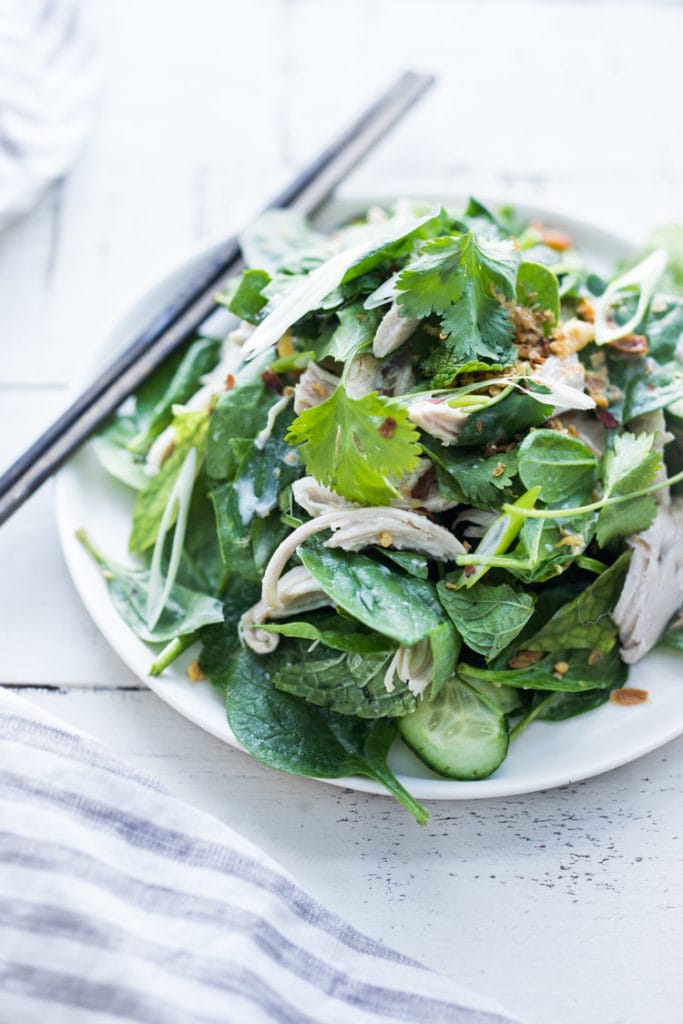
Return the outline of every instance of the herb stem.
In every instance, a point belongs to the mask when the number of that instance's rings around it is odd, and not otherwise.
[[[683,481],[683,470],[673,476],[644,488],[624,494],[602,499],[587,505],[558,509],[523,509],[506,503],[502,505],[502,511],[506,513],[514,513],[524,518],[551,519],[572,518],[579,515],[589,514],[609,506],[618,504],[651,494],[677,483]]]
[[[172,640],[166,645],[150,667],[149,672],[150,676],[158,676],[187,649],[194,643],[197,638],[197,631],[186,635],[177,637]]]
[[[545,697],[534,707],[523,716],[510,731],[509,736],[510,741],[516,739],[540,714],[545,708],[555,697],[557,693],[551,693]]]

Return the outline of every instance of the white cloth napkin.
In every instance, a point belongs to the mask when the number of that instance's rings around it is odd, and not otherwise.
[[[46,187],[68,169],[92,124],[99,81],[95,45],[86,29],[78,0],[0,0],[0,229],[35,204]]]
[[[13,1024],[110,1024],[133,1021],[148,1024],[381,1024],[400,1021],[458,1024],[512,1024],[513,1019],[497,1006],[364,935],[320,905],[267,855],[217,820],[181,802],[99,745],[6,691],[0,690],[0,1018]]]

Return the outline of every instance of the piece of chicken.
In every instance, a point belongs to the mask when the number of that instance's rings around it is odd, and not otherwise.
[[[673,502],[670,507],[660,507],[652,524],[648,529],[627,539],[633,553],[620,597],[611,617],[618,627],[621,644],[621,656],[625,662],[631,664],[641,659],[656,643],[669,620],[683,604],[683,503],[680,499]]]
[[[399,646],[391,660],[384,677],[384,683],[388,692],[393,692],[395,685],[393,679],[395,673],[401,681],[407,683],[409,690],[417,696],[423,693],[433,678],[434,665],[430,641],[425,639],[410,647],[406,646]]]
[[[378,326],[373,342],[372,351],[375,357],[384,358],[397,349],[415,333],[421,321],[401,316],[398,304],[395,300],[391,305]]]
[[[278,609],[270,609],[261,601],[257,602],[242,615],[238,628],[240,639],[256,653],[261,655],[270,653],[276,649],[280,640],[279,635],[262,629],[254,628],[270,619],[282,619],[294,614],[312,611],[331,604],[330,598],[320,587],[317,582],[303,566],[297,566],[289,571],[278,581],[277,594],[280,605]]]
[[[298,414],[308,409],[319,405],[331,395],[340,383],[340,379],[335,375],[324,369],[314,362],[310,362],[301,375],[294,388],[294,411]]]
[[[325,543],[326,548],[340,547],[348,551],[355,551],[372,544],[419,552],[444,560],[452,560],[466,551],[459,540],[446,529],[433,523],[425,517],[414,512],[388,507],[360,507],[343,509],[323,514],[303,524],[292,532],[278,547],[272,556],[265,571],[262,584],[262,600],[269,610],[281,609],[278,583],[282,571],[300,544],[317,533],[331,529],[332,535]]]
[[[408,416],[410,420],[427,433],[440,440],[447,446],[455,444],[469,417],[469,413],[457,407],[452,407],[443,399],[430,398],[417,400],[408,406]]]

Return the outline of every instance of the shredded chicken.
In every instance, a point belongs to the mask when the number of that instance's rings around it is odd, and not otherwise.
[[[420,321],[400,316],[400,309],[396,301],[394,301],[380,323],[373,341],[373,355],[379,358],[384,358],[397,349],[416,331]]]
[[[419,552],[444,560],[453,559],[465,550],[456,537],[444,528],[433,523],[425,517],[414,512],[387,507],[349,508],[322,514],[297,528],[281,543],[272,556],[265,571],[262,584],[262,600],[267,607],[274,610],[282,607],[279,595],[278,581],[285,566],[300,544],[314,534],[330,529],[333,533],[324,546],[342,548],[348,551],[356,551],[368,545],[373,544]]]
[[[277,594],[280,605],[277,609],[270,608],[260,601],[247,610],[241,617],[238,628],[239,635],[242,641],[258,654],[269,654],[276,649],[280,639],[279,635],[262,629],[254,628],[270,619],[281,619],[296,613],[308,612],[331,604],[330,599],[306,569],[302,566],[297,566],[281,577],[277,589]]]
[[[438,513],[446,511],[457,506],[457,501],[442,496],[439,492],[433,465],[428,458],[420,458],[417,467],[413,472],[405,474],[398,484],[399,498],[392,500],[392,507],[411,509],[423,509],[431,513]]]
[[[382,364],[372,355],[367,352],[356,357],[352,362],[348,372],[345,387],[347,395],[353,399],[359,399],[372,392],[384,390],[385,380]]]
[[[456,526],[464,522],[470,524],[465,528],[464,532],[467,537],[478,538],[482,537],[496,517],[496,513],[492,511],[483,510],[475,508],[466,508],[459,513],[455,520]]]
[[[385,674],[384,683],[388,692],[392,692],[395,687],[393,679],[395,673],[401,681],[407,683],[409,690],[418,697],[432,681],[434,669],[433,658],[430,641],[425,639],[410,647],[404,646],[399,646],[391,660]]]
[[[439,439],[446,446],[455,444],[467,421],[469,414],[461,409],[449,406],[446,401],[435,399],[423,399],[413,402],[408,408],[408,416],[410,420],[427,433]]]
[[[557,415],[576,408],[588,408],[593,407],[595,403],[587,396],[583,395],[585,384],[585,368],[574,351],[564,357],[553,355],[548,357],[543,364],[535,369],[533,376],[535,380],[552,388],[560,399],[564,398],[566,404],[559,404],[553,409],[553,414]],[[564,391],[565,386],[571,389],[577,394]]]
[[[606,445],[606,430],[604,425],[592,415],[588,415],[585,411],[572,411],[561,414],[561,424],[568,429],[599,458],[603,455]]]
[[[637,435],[641,433],[655,434],[652,450],[662,455],[667,444],[674,439],[674,435],[667,431],[663,410],[659,409],[634,418],[627,424],[628,430]],[[664,487],[654,494],[655,500],[659,506],[669,506],[671,502],[670,487]],[[661,483],[667,479],[667,471],[666,466],[663,461],[654,478],[653,483]]]
[[[347,508],[354,508],[358,506],[337,494],[330,489],[318,483],[312,475],[295,480],[292,485],[292,491],[294,499],[310,516],[315,517],[331,512]]]
[[[310,362],[301,375],[294,389],[294,411],[298,414],[308,409],[319,405],[329,397],[339,384],[339,377],[323,369],[314,362]]]
[[[645,531],[628,539],[633,554],[620,597],[611,617],[618,627],[621,643],[621,656],[625,662],[631,664],[639,660],[655,645],[667,623],[683,603],[683,501],[677,500],[669,507],[660,507],[652,525]]]
[[[243,345],[253,333],[256,327],[243,319],[238,326],[228,334],[228,341],[238,346]]]

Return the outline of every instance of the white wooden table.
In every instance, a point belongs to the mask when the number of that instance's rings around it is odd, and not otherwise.
[[[639,238],[658,220],[683,220],[680,45],[683,11],[677,3],[460,2],[456,0],[177,0],[93,0],[87,5],[102,40],[106,89],[97,131],[72,174],[25,221],[0,237],[0,465],[8,463],[61,407],[70,376],[132,299],[172,266],[237,226],[376,90],[404,66],[435,70],[442,84],[358,174],[352,184],[357,191],[443,189],[539,202]],[[189,801],[216,814],[268,849],[318,896],[361,928],[497,997],[530,1021],[557,1024],[680,1024],[683,739],[609,775],[568,788],[507,800],[433,804],[431,822],[421,830],[393,802],[271,773],[182,720],[135,679],[99,636],[71,586],[58,546],[49,485],[0,531],[0,680],[38,704],[96,735]]]

